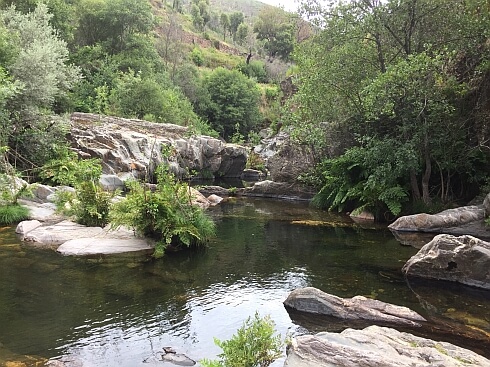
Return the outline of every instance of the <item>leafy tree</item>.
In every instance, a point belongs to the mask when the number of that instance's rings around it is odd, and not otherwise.
[[[223,39],[226,40],[226,33],[230,28],[230,20],[228,14],[224,13],[221,13],[220,18],[220,24],[223,29]]]
[[[338,207],[350,201],[376,208],[386,205],[393,214],[399,213],[405,198],[403,192],[410,193],[413,201],[422,200],[428,204],[436,195],[443,203],[458,197],[455,188],[462,194],[464,186],[479,179],[472,168],[489,158],[483,158],[482,146],[476,146],[471,137],[472,120],[463,115],[472,113],[470,107],[465,105],[468,87],[477,80],[471,77],[489,59],[478,51],[488,35],[489,13],[482,1],[462,3],[437,0],[363,1],[342,2],[327,10],[319,7],[320,2],[313,0],[305,4],[313,7],[316,20],[321,22],[322,30],[313,38],[299,45],[294,55],[299,70],[297,83],[300,88],[291,104],[302,107],[289,117],[291,123],[301,127],[297,131],[297,136],[306,138],[309,144],[321,144],[331,152],[336,134],[341,134],[347,144],[343,169],[352,168],[348,177],[340,175],[334,183],[331,172],[337,163],[342,163],[342,157],[327,156],[322,195],[326,194],[328,206]],[[339,188],[332,191],[340,194],[331,195],[333,186]],[[389,198],[383,193],[393,193]],[[362,154],[352,154],[361,150]]]
[[[247,24],[243,23],[241,23],[238,27],[235,38],[236,38],[236,42],[241,45],[243,45],[249,33],[249,27]]]
[[[212,71],[203,81],[203,87],[207,92],[199,102],[197,108],[201,111],[201,115],[206,118],[214,129],[215,129],[226,139],[231,137],[235,131],[236,123],[239,127],[239,132],[243,135],[247,135],[250,130],[253,129],[260,119],[260,113],[258,107],[260,94],[255,83],[237,70],[228,70],[221,67]]]
[[[292,18],[284,10],[274,7],[266,6],[262,8],[254,25],[254,31],[257,35],[257,39],[258,39],[264,42],[264,47],[270,58],[277,56],[284,60],[288,60],[289,56],[293,49],[294,41],[294,23]]]
[[[52,147],[60,143],[59,137],[65,135],[66,127],[63,121],[48,116],[57,101],[67,93],[80,79],[79,68],[68,64],[68,51],[66,43],[59,38],[49,22],[52,17],[48,12],[47,6],[41,3],[31,13],[23,14],[11,7],[0,12],[0,20],[9,37],[9,43],[13,45],[5,67],[12,81],[16,87],[16,93],[8,101],[4,111],[8,111],[10,122],[5,132],[9,137],[9,144],[12,154],[18,157],[24,168],[40,165],[53,154]]]
[[[236,33],[240,24],[244,22],[244,16],[242,12],[233,12],[233,13],[229,15],[229,24],[230,22],[229,29],[233,39],[235,39]]]

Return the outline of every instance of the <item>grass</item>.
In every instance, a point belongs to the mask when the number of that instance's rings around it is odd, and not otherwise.
[[[4,205],[0,206],[0,224],[7,225],[11,225],[11,224],[20,222],[29,218],[29,210],[25,207],[18,204],[10,204],[8,205]]]

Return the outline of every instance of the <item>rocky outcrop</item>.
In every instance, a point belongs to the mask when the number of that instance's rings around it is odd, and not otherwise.
[[[407,308],[360,296],[349,298],[341,298],[321,291],[312,287],[307,287],[294,290],[284,302],[285,306],[299,311],[327,316],[345,320],[371,320],[378,323],[411,326],[420,326],[420,323],[426,321],[422,316]]]
[[[486,289],[490,289],[490,243],[468,235],[457,237],[450,235],[442,234],[434,237],[434,239],[421,248],[418,253],[408,260],[406,264],[403,266],[402,271],[408,276],[451,281]]]
[[[261,197],[285,199],[304,200],[310,200],[314,195],[313,191],[300,185],[282,182],[276,182],[267,180],[256,182],[252,187],[241,188],[236,190],[236,194],[238,195],[254,197]]]
[[[188,132],[186,127],[169,124],[153,123],[141,120],[117,118],[85,113],[74,113],[71,117],[71,127],[70,140],[73,148],[85,157],[101,158],[103,165],[103,174],[118,175],[130,174],[136,178],[144,178],[151,174],[156,166],[167,160],[162,153],[162,148],[166,146],[170,147],[173,153],[168,162],[173,172],[180,176],[185,176],[188,172],[195,171],[204,175],[213,175],[217,177],[240,177],[247,161],[247,148],[238,145],[225,143],[221,140],[205,136],[186,136]]]
[[[476,366],[485,367],[490,366],[490,360],[473,352],[446,342],[438,342],[389,328],[374,326],[370,326],[362,330],[347,329],[340,333],[323,332],[315,335],[302,335],[291,340],[284,367],[316,367],[321,366],[354,367],[358,366],[369,367],[449,367]]]
[[[254,147],[254,152],[258,154],[264,161],[265,165],[269,172],[271,180],[276,182],[297,183],[298,177],[307,172],[313,167],[316,162],[312,153],[308,147],[294,143],[287,132],[281,131],[276,135],[263,139],[260,145]]]

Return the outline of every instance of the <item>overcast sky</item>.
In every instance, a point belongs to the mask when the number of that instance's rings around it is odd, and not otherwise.
[[[261,2],[276,6],[281,6],[290,11],[295,11],[297,8],[298,4],[298,0],[258,0],[261,1]]]

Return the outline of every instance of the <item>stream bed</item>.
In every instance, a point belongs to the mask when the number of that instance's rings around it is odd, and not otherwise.
[[[320,318],[303,318],[288,314],[282,303],[290,292],[297,287],[312,286],[341,297],[361,295],[408,307],[444,326],[443,330],[425,330],[421,333],[435,339],[442,338],[485,355],[490,349],[490,292],[442,282],[425,282],[407,283],[400,270],[404,263],[417,252],[416,248],[401,245],[384,226],[361,226],[352,222],[350,218],[314,209],[306,203],[249,198],[229,200],[209,210],[217,225],[217,236],[206,248],[169,254],[157,261],[128,256],[102,257],[87,259],[63,257],[53,251],[36,249],[20,243],[10,226],[0,229],[0,366],[11,360],[31,361],[45,359],[60,359],[73,366],[100,367],[167,366],[159,360],[163,347],[169,346],[195,360],[216,357],[220,350],[213,342],[214,337],[224,340],[230,338],[247,318],[255,314],[270,315],[279,333],[285,336],[330,329],[336,326],[323,325]],[[464,335],[473,332],[488,336],[488,341],[472,340]],[[275,362],[272,366],[283,366],[283,358]]]

